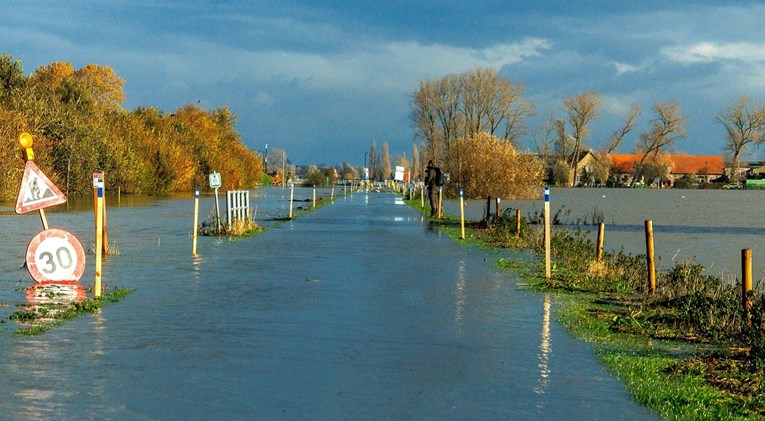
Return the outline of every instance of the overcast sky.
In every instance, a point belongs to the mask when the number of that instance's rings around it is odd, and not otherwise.
[[[170,112],[191,102],[207,109],[227,107],[238,116],[238,129],[246,146],[259,151],[266,145],[285,149],[294,164],[361,164],[372,140],[389,143],[391,154],[410,153],[414,133],[409,118],[409,98],[421,80],[436,79],[478,67],[493,67],[503,76],[526,85],[526,97],[536,104],[537,117],[529,121],[529,134],[522,143],[533,149],[532,133],[542,126],[541,117],[552,111],[562,116],[561,104],[564,98],[592,89],[602,94],[604,102],[587,144],[599,148],[622,121],[631,105],[639,104],[644,112],[637,132],[647,129],[653,103],[677,100],[687,121],[688,137],[677,144],[677,151],[695,154],[721,154],[725,134],[714,117],[742,94],[765,101],[765,4],[734,1],[553,1],[549,0],[481,1],[382,0],[378,1],[303,0],[229,1],[33,1],[0,0],[0,49],[21,60],[27,74],[54,61],[71,62],[76,69],[90,63],[111,66],[125,81],[126,109],[149,105]],[[627,139],[619,152],[631,152],[638,133]]]

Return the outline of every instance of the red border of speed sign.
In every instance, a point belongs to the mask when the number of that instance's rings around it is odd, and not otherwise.
[[[85,262],[85,256],[83,247],[77,238],[72,234],[64,230],[56,228],[50,228],[39,233],[31,240],[27,249],[26,257],[27,269],[37,284],[73,284],[77,282],[84,272]],[[35,253],[37,248],[41,242],[52,237],[57,237],[63,239],[73,246],[77,256],[77,264],[72,274],[72,280],[50,280],[38,269],[35,260]]]

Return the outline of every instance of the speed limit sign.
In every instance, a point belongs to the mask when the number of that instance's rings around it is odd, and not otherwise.
[[[26,260],[28,271],[36,282],[42,284],[75,284],[83,274],[85,264],[85,257],[83,247],[74,235],[62,229],[52,228],[40,232],[31,240],[26,252]]]

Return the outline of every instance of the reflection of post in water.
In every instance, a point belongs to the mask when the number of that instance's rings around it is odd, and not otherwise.
[[[544,394],[546,388],[548,384],[550,372],[549,365],[549,358],[552,351],[551,347],[550,322],[550,318],[551,302],[549,293],[544,295],[543,314],[541,336],[541,340],[537,356],[539,363],[538,365],[540,370],[537,387],[533,390],[538,394]]]
[[[462,327],[462,322],[464,315],[464,308],[466,295],[465,288],[466,290],[465,271],[465,265],[464,261],[460,261],[458,272],[457,282],[455,286],[455,312],[454,319],[457,331],[457,335],[462,338],[463,334]]]

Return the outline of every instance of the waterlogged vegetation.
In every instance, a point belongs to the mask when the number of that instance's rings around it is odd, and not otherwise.
[[[243,220],[236,220],[230,225],[223,221],[218,222],[218,221],[214,216],[209,219],[201,223],[198,228],[198,234],[201,236],[215,236],[238,237],[251,237],[265,231],[265,228],[261,227],[254,221],[248,217]]]
[[[81,315],[98,313],[101,308],[110,303],[118,302],[134,291],[134,289],[124,288],[117,288],[104,292],[101,297],[93,298],[68,299],[67,294],[63,294],[60,290],[53,288],[46,288],[37,293],[36,302],[17,305],[20,309],[8,315],[8,320],[17,322],[19,326],[15,333],[21,335],[37,335],[61,325],[64,321],[75,318]],[[0,320],[0,323],[5,323],[5,320]]]
[[[198,235],[203,236],[213,236],[236,237],[241,238],[254,236],[266,231],[266,228],[258,224],[249,217],[242,220],[234,220],[230,226],[222,219],[219,223],[214,214],[198,226]],[[342,191],[337,195],[331,194],[330,198],[326,199],[322,196],[317,196],[314,204],[313,199],[301,200],[298,205],[293,204],[293,211],[292,216],[285,215],[274,219],[281,222],[292,220],[315,211],[331,203],[339,197],[346,195]]]
[[[760,292],[748,294],[749,311],[744,311],[742,287],[723,282],[719,277],[704,274],[704,267],[692,260],[675,263],[674,267],[657,273],[656,291],[649,294],[646,259],[644,255],[605,252],[600,262],[596,262],[596,246],[581,230],[553,229],[551,239],[553,269],[550,279],[544,278],[544,262],[537,257],[544,253],[543,231],[535,216],[523,217],[520,232],[516,232],[516,214],[514,209],[507,209],[500,219],[466,223],[465,240],[461,239],[460,220],[448,217],[432,222],[459,243],[493,249],[512,249],[533,252],[533,258],[499,258],[497,266],[518,271],[531,289],[555,293],[560,306],[559,319],[577,336],[593,344],[604,364],[625,382],[636,400],[668,419],[740,419],[765,417],[765,296]],[[420,209],[420,200],[407,201],[415,209]]]

